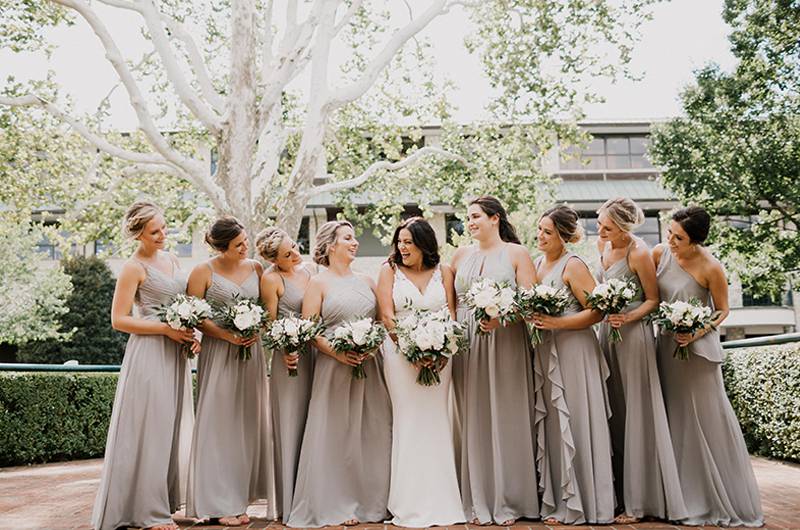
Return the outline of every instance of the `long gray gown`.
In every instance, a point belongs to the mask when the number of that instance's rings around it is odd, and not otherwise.
[[[537,461],[542,498],[541,519],[552,518],[567,524],[601,524],[611,522],[614,517],[615,502],[608,417],[610,413],[605,384],[609,371],[594,331],[591,327],[585,329],[544,331],[535,356]],[[582,306],[563,282],[562,275],[569,259],[578,256],[568,251],[553,267],[541,282],[567,291],[571,300],[563,315],[575,314],[582,311]]]
[[[688,513],[686,525],[760,526],[764,523],[759,492],[739,423],[729,402],[724,388],[721,367],[724,357],[717,330],[713,330],[690,344],[690,358],[684,361],[673,357],[677,344],[671,335],[660,334],[658,338],[658,363],[666,408],[679,477]],[[681,267],[669,249],[665,248],[661,256],[657,273],[661,299],[668,302],[696,298],[709,307],[714,307],[709,290],[699,284],[694,277]]]
[[[246,361],[240,360],[238,353],[239,347],[224,340],[205,335],[203,339],[203,349],[198,357],[197,386],[197,410],[189,473],[189,481],[186,512],[188,516],[198,518],[212,518],[244,514],[252,501],[271,498],[273,486],[273,455],[270,431],[269,398],[265,359],[260,340],[252,345],[252,357]],[[211,284],[206,293],[207,301],[220,304],[231,304],[235,296],[258,299],[259,293],[259,277],[254,269],[240,285],[212,271]]]
[[[92,516],[92,525],[96,530],[114,529],[120,526],[146,527],[172,523],[171,515],[185,500],[185,480],[193,423],[191,374],[186,355],[181,352],[179,344],[163,335],[141,335],[131,334],[128,340],[118,381],[106,445],[104,466]],[[186,278],[173,270],[172,276],[141,262],[146,271],[146,278],[138,287],[135,300],[137,316],[151,320],[159,320],[157,313],[160,306],[169,303],[175,295],[185,293]]]
[[[298,376],[290,377],[282,358],[283,352],[276,352],[272,357],[272,365],[270,380],[271,411],[273,420],[276,498],[278,514],[287,519],[290,514],[302,439],[305,427],[311,393],[316,349],[310,347],[308,353],[300,356],[297,367]],[[281,277],[284,287],[284,294],[280,298],[278,304],[278,318],[284,318],[291,314],[300,315],[302,309],[303,291],[291,282],[285,280]]]
[[[602,323],[599,330],[600,343],[611,372],[607,384],[612,414],[610,422],[616,495],[624,501],[625,514],[639,518],[649,516],[676,521],[686,518],[686,509],[681,491],[657,367],[656,348],[652,325],[640,320],[620,327],[623,342],[611,343],[608,338],[611,327],[606,321]],[[644,300],[640,279],[630,268],[628,261],[633,242],[623,258],[606,269],[600,268],[600,280],[618,279],[633,282],[638,290],[637,296],[623,311],[630,312],[640,306]]]
[[[530,344],[525,323],[518,322],[507,327],[500,327],[486,335],[478,334],[478,325],[468,308],[460,305],[457,310],[458,320],[467,324],[469,351],[453,358],[453,383],[460,426],[460,475],[462,499],[466,518],[477,518],[481,523],[498,522],[521,518],[539,518],[534,437],[534,384]],[[516,275],[508,253],[507,244],[502,249],[488,254],[475,250],[466,256],[458,268],[455,282],[459,299],[477,278],[491,278],[497,281],[507,281],[516,287]]]
[[[311,398],[302,445],[291,514],[288,519],[288,526],[305,528],[337,525],[354,518],[362,522],[383,522],[388,516],[387,506],[390,481],[392,412],[379,352],[375,357],[364,362],[366,379],[354,379],[350,367],[325,354],[319,354],[315,364]],[[370,286],[359,277],[353,275],[333,280],[323,300],[321,315],[326,327],[326,338],[332,338],[335,328],[342,323],[365,317],[374,317],[376,313],[376,298]]]

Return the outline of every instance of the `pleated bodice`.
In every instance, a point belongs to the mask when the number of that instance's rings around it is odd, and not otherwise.
[[[152,266],[137,260],[146,270],[146,278],[138,287],[135,297],[135,306],[139,317],[150,320],[159,320],[158,312],[161,307],[170,303],[176,295],[185,293],[187,281],[186,276],[173,268],[173,275],[171,276]]]
[[[341,324],[345,322],[363,318],[374,318],[376,314],[376,299],[374,293],[368,284],[354,273],[353,275],[336,279],[332,281],[321,308],[321,315],[326,327],[325,336],[331,339],[336,328]]]
[[[541,283],[559,289],[563,289],[568,296],[569,302],[562,315],[575,314],[581,312],[583,308],[580,303],[574,295],[569,287],[567,287],[563,280],[563,274],[566,266],[570,258],[577,255],[571,252],[567,252],[564,256],[561,257],[547,274],[541,279]]]

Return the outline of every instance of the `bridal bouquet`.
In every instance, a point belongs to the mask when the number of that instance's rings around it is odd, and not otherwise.
[[[466,346],[465,332],[462,325],[452,319],[448,307],[435,311],[423,311],[417,310],[397,322],[396,332],[398,337],[398,348],[401,354],[412,364],[425,360],[430,361],[430,366],[421,366],[416,383],[426,386],[437,385],[441,382],[438,365],[442,359],[447,359],[461,352]]]
[[[179,294],[173,298],[170,303],[162,306],[158,311],[158,315],[161,321],[166,323],[169,327],[176,330],[196,328],[202,321],[211,317],[212,309],[210,305],[203,299],[183,294]],[[194,354],[188,345],[182,344],[182,351],[186,354],[188,358],[193,358]]]
[[[231,305],[218,306],[215,311],[215,317],[223,328],[233,331],[242,337],[249,338],[258,334],[267,322],[269,316],[257,299],[235,297]],[[245,362],[252,357],[252,346],[239,346],[239,358]]]
[[[611,314],[619,314],[634,298],[638,290],[635,284],[629,280],[627,281],[619,279],[613,278],[605,282],[597,285],[591,293],[586,293],[586,299],[589,307],[600,312],[605,316]],[[616,343],[622,341],[621,330],[612,326],[609,335],[609,339],[611,343]]]
[[[519,309],[519,313],[524,319],[535,313],[539,313],[553,316],[560,315],[566,308],[569,302],[569,298],[568,294],[564,289],[560,289],[544,284],[537,284],[527,289],[521,289],[517,292],[516,303]],[[534,346],[542,341],[541,330],[531,325],[531,341]]]
[[[662,302],[652,320],[662,329],[674,333],[687,333],[692,334],[710,324],[719,316],[719,312],[713,312],[711,308],[703,305],[698,299],[693,297],[686,301],[677,301],[670,303]],[[678,346],[673,356],[682,360],[687,360],[689,356],[689,346]]]
[[[385,327],[371,318],[365,318],[345,323],[335,329],[331,345],[336,352],[353,352],[372,357],[386,338],[387,333]],[[355,379],[361,379],[366,378],[363,362],[352,368],[352,374]]]
[[[491,279],[485,278],[474,281],[462,298],[463,303],[473,311],[475,321],[488,320],[496,318],[504,325],[511,322],[515,319],[517,310],[515,289],[507,282],[497,282]],[[478,333],[484,333],[479,328]]]
[[[286,355],[299,354],[297,355],[307,354],[309,342],[324,332],[324,327],[318,316],[307,320],[291,314],[286,317],[278,319],[267,325],[267,329],[263,339],[263,345],[275,351],[284,350]],[[296,367],[288,370],[289,377],[296,377],[298,373]]]

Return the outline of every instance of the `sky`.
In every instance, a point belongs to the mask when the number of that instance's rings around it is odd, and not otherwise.
[[[722,0],[673,0],[656,6],[653,19],[643,27],[643,38],[634,50],[631,67],[643,77],[637,81],[624,79],[614,83],[602,80],[596,82],[596,89],[607,101],[585,107],[587,120],[646,120],[666,118],[680,114],[679,92],[693,80],[693,70],[713,61],[728,69],[734,64],[727,38],[730,29],[721,18]],[[103,58],[103,52],[96,38],[86,25],[80,21],[75,26],[51,31],[48,38],[57,45],[48,65],[55,71],[56,80],[73,99],[78,111],[91,111],[116,82],[115,72]],[[457,88],[450,94],[457,108],[456,120],[467,122],[487,117],[485,106],[491,96],[491,91],[477,58],[469,55],[463,47],[463,38],[470,25],[465,15],[455,12],[446,19],[435,20],[423,33],[431,42],[435,53],[437,73],[452,80]],[[137,15],[99,6],[98,11],[107,17],[109,25],[124,54],[131,58],[137,58],[144,46],[135,24],[126,18]],[[21,80],[45,77],[48,66],[47,62],[42,56],[18,55],[3,49],[0,53],[0,79],[5,80],[10,74]],[[118,90],[113,99],[112,127],[124,130],[135,128],[135,118],[122,90]]]

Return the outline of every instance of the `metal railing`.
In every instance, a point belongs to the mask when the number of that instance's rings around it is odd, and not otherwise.
[[[27,372],[40,372],[73,373],[77,372],[84,373],[114,373],[120,371],[121,365],[85,365],[73,364],[69,365],[59,364],[5,363],[0,363],[0,371]],[[800,333],[789,333],[783,334],[722,342],[723,349],[733,349],[784,344],[795,342],[800,342]],[[195,367],[191,371],[196,372]]]

